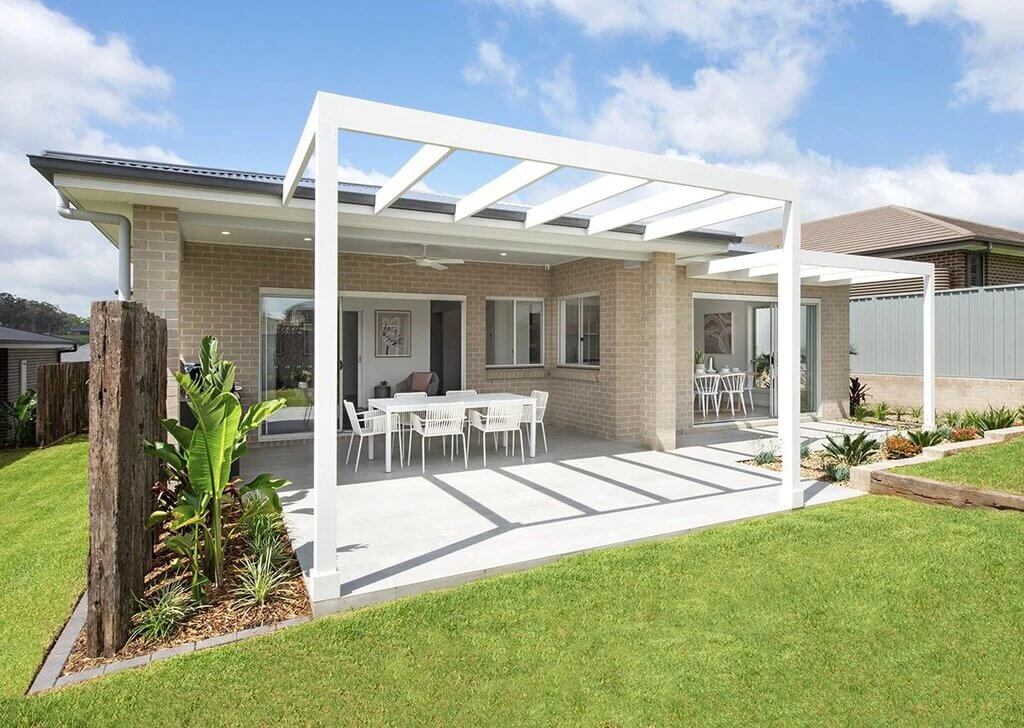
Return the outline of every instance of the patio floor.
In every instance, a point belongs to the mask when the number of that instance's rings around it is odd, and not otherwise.
[[[490,449],[487,469],[482,466],[478,442],[470,448],[470,470],[442,455],[438,442],[428,454],[426,475],[420,473],[417,444],[413,467],[399,468],[396,450],[394,472],[385,475],[379,444],[376,461],[362,460],[358,474],[343,463],[348,438],[339,438],[340,468],[338,565],[342,583],[337,599],[316,604],[317,613],[348,609],[536,565],[581,551],[656,538],[779,511],[776,474],[739,462],[750,458],[761,440],[774,437],[773,428],[681,435],[677,450],[657,453],[629,443],[616,443],[549,428],[549,451],[525,462]],[[243,477],[266,471],[289,478],[294,483],[281,493],[293,545],[305,572],[311,568],[313,519],[312,448],[308,442],[299,445],[256,448],[243,460]],[[806,481],[806,504],[812,506],[858,496],[860,492],[832,484]],[[801,428],[804,438],[814,443],[830,433],[871,429],[847,424],[809,421]]]

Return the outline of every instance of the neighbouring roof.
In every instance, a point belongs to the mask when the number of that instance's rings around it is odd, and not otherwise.
[[[0,347],[7,348],[15,348],[19,346],[24,346],[34,348],[48,348],[73,349],[78,345],[74,341],[50,335],[24,331],[0,325]]]
[[[173,183],[210,188],[269,194],[281,198],[284,175],[127,159],[47,150],[40,155],[28,155],[29,163],[52,184],[55,172],[90,174],[144,181]],[[409,190],[392,204],[392,208],[454,215],[457,196]],[[373,206],[379,186],[339,182],[339,203]],[[477,217],[524,222],[528,208],[520,205],[497,203],[475,213]],[[577,228],[587,228],[590,217],[577,213],[552,220],[546,224]],[[728,233],[698,230],[687,232],[686,236],[725,242],[738,242],[739,236]],[[315,179],[303,177],[299,182],[293,197],[311,200],[315,198]],[[623,232],[643,234],[644,224],[630,224],[617,229]]]
[[[807,249],[841,253],[876,253],[935,244],[972,241],[1024,245],[1024,232],[921,211],[896,205],[881,207],[803,223],[801,229],[801,246]],[[782,234],[781,228],[745,236],[744,242],[759,246],[776,247],[781,244]]]

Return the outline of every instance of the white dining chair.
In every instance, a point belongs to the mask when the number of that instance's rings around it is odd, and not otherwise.
[[[719,412],[719,403],[720,395],[719,390],[720,376],[716,374],[703,374],[694,377],[694,387],[695,395],[699,398],[702,413],[704,417],[707,417],[709,403],[713,404],[715,415],[718,416]]]
[[[399,440],[408,435],[408,446],[404,449],[407,454],[407,459],[411,459],[412,443],[412,427],[410,413],[397,413],[396,418]],[[424,399],[428,396],[426,392],[416,391],[418,392],[401,392],[394,395],[395,399],[410,400]]]
[[[465,389],[463,390],[449,390],[445,392],[445,396],[447,397],[465,395],[476,395],[478,390],[472,389]]]
[[[736,413],[735,406],[735,398],[738,397],[740,402],[743,413],[747,413],[746,403],[744,397],[746,374],[742,372],[722,375],[720,379],[720,394],[729,396],[729,404],[733,417]]]
[[[411,413],[412,430],[421,436],[421,471],[425,473],[425,453],[429,439],[435,437],[446,438],[456,436],[461,437],[463,441],[464,464],[468,469],[468,451],[465,428],[466,412],[465,404],[460,402],[428,404],[424,418],[416,413]],[[451,459],[454,460],[454,446],[451,450]]]
[[[525,455],[523,443],[523,435],[520,429],[523,415],[523,405],[519,402],[512,401],[508,402],[496,402],[488,406],[485,414],[477,410],[470,410],[469,415],[469,428],[478,430],[481,434],[481,448],[483,452],[483,463],[486,468],[486,433],[505,433],[505,441],[506,455],[508,455],[509,439],[511,439],[513,457],[515,448],[515,435],[519,434],[520,442],[521,459],[525,462]]]
[[[536,403],[536,418],[537,427],[541,433],[545,452],[548,452],[548,446],[546,440],[546,431],[544,427],[544,416],[549,396],[549,393],[545,391],[535,390],[530,394]],[[522,416],[522,427],[528,430],[530,425],[531,407],[524,404]]]
[[[755,376],[753,372],[746,372],[744,382],[744,393],[748,396],[751,412],[755,412],[755,409],[753,396]]]
[[[357,472],[364,438],[385,434],[386,414],[372,411],[357,412],[352,401],[344,400],[343,405],[348,417],[351,427],[349,443],[346,456],[346,466],[349,462],[353,443],[358,436],[359,442],[355,464],[354,472]],[[403,458],[403,445],[402,440],[399,436],[398,441],[400,462]]]

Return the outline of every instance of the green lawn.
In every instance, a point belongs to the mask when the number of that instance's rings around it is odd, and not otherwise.
[[[492,725],[845,724],[1014,723],[1024,714],[1024,518],[1020,514],[924,505],[900,499],[873,496],[700,532],[682,538],[578,556],[553,565],[317,621],[269,636],[168,661],[35,698],[15,698],[0,707],[0,724],[207,724]],[[15,604],[21,613],[39,613],[47,596],[19,584]]]
[[[87,444],[84,438],[44,450],[0,450],[0,636],[0,699],[23,693],[27,689],[46,649],[62,626],[85,586],[85,566],[88,547],[87,530]]]
[[[1024,494],[1024,438],[970,449],[952,456],[929,462],[897,468],[893,472],[911,475],[982,489]]]

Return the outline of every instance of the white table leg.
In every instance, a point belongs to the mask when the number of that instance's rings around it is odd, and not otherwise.
[[[391,424],[391,413],[385,410],[385,440],[384,444],[385,448],[385,472],[390,474],[391,470],[392,431]]]
[[[536,434],[537,404],[535,399],[531,399],[531,406],[530,441],[531,444],[530,457],[536,457]]]

